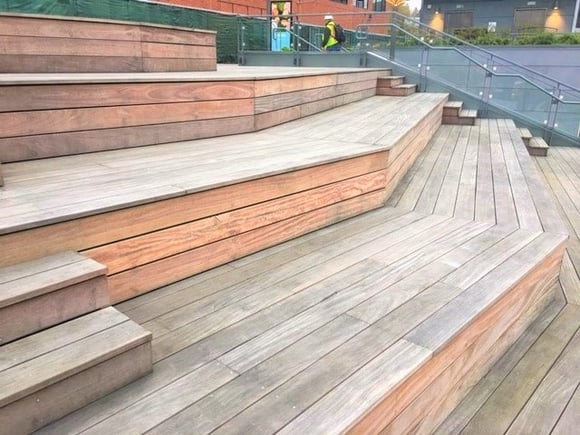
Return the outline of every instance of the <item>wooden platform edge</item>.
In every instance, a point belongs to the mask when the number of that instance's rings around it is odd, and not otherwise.
[[[357,434],[368,433],[395,434],[414,432],[428,433],[437,427],[503,353],[519,336],[552,299],[565,247],[562,243],[540,264],[535,266],[524,278],[452,340],[444,350],[440,351],[411,377],[349,429],[349,433]]]

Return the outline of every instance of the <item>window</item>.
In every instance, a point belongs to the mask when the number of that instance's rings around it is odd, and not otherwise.
[[[527,8],[525,9],[516,9],[514,15],[514,27],[516,30],[533,29],[544,29],[545,25],[546,17],[546,9],[535,9]]]
[[[458,12],[452,11],[454,12],[447,12],[445,18],[445,31],[452,34],[454,29],[463,28],[468,28],[473,27],[473,11],[464,11]]]
[[[376,11],[386,11],[386,1],[384,0],[374,0],[373,5],[373,10]]]

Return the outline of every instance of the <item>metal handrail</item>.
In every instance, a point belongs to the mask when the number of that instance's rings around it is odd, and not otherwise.
[[[498,73],[489,68],[455,47],[440,47],[431,45],[420,38],[407,31],[403,28],[395,24],[389,23],[387,24],[380,24],[376,25],[381,27],[388,26],[396,29],[416,40],[420,44],[426,46],[435,51],[442,50],[453,50],[491,75],[498,77],[508,77],[519,78],[526,82],[552,98],[564,104],[580,104],[580,101],[567,101],[539,86],[534,82],[521,74],[513,73]],[[359,33],[358,28],[363,26],[366,27],[370,27],[375,26],[374,24],[357,25],[357,34]],[[374,54],[375,56],[380,57],[382,56]]]
[[[460,45],[499,60],[505,63],[506,67],[517,68],[531,75],[541,78],[556,88],[572,92],[576,92],[580,94],[580,89],[554,79],[544,74],[480,47],[463,40],[455,36],[433,28],[395,11],[387,11],[383,12],[375,11],[367,11],[365,12],[337,12],[332,15],[336,17],[345,16],[364,16],[369,17],[385,15],[389,16],[439,36],[453,41]],[[319,13],[307,13],[303,14],[289,14],[284,16],[290,19],[295,18],[298,22],[300,17],[319,17],[323,15]],[[243,15],[244,18],[274,19],[275,15]],[[358,24],[357,29],[362,26],[383,26],[394,25],[391,23],[380,23],[382,24],[367,23],[367,24]],[[413,37],[416,35],[406,32],[404,32]],[[431,48],[441,48],[435,46]],[[523,78],[526,76],[518,75]]]
[[[511,60],[503,57],[481,47],[474,45],[455,36],[433,28],[423,23],[418,22],[409,18],[409,17],[393,11],[388,13],[405,21],[434,33],[455,41],[459,44],[465,47],[468,47],[474,50],[485,53],[491,57],[501,60],[515,67],[520,68],[532,74],[543,78],[552,83],[555,83],[559,86],[564,86],[569,90],[580,93],[580,90],[570,85],[563,83],[548,76]],[[383,27],[385,24],[381,24]]]

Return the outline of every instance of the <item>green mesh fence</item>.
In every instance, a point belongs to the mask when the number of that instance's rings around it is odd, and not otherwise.
[[[0,0],[0,12],[94,18],[149,23],[200,29],[213,30],[217,32],[217,55],[219,63],[231,63],[237,61],[237,36],[238,20],[236,16],[185,8],[164,4],[150,3],[137,0]],[[257,27],[256,33],[260,33],[261,23],[248,23],[249,28]]]

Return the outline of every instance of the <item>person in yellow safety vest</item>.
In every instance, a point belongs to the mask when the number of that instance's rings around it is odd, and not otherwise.
[[[335,22],[332,15],[327,15],[324,17],[325,23],[324,35],[323,37],[322,46],[323,50],[328,51],[341,51],[341,44],[337,41],[336,36]]]

